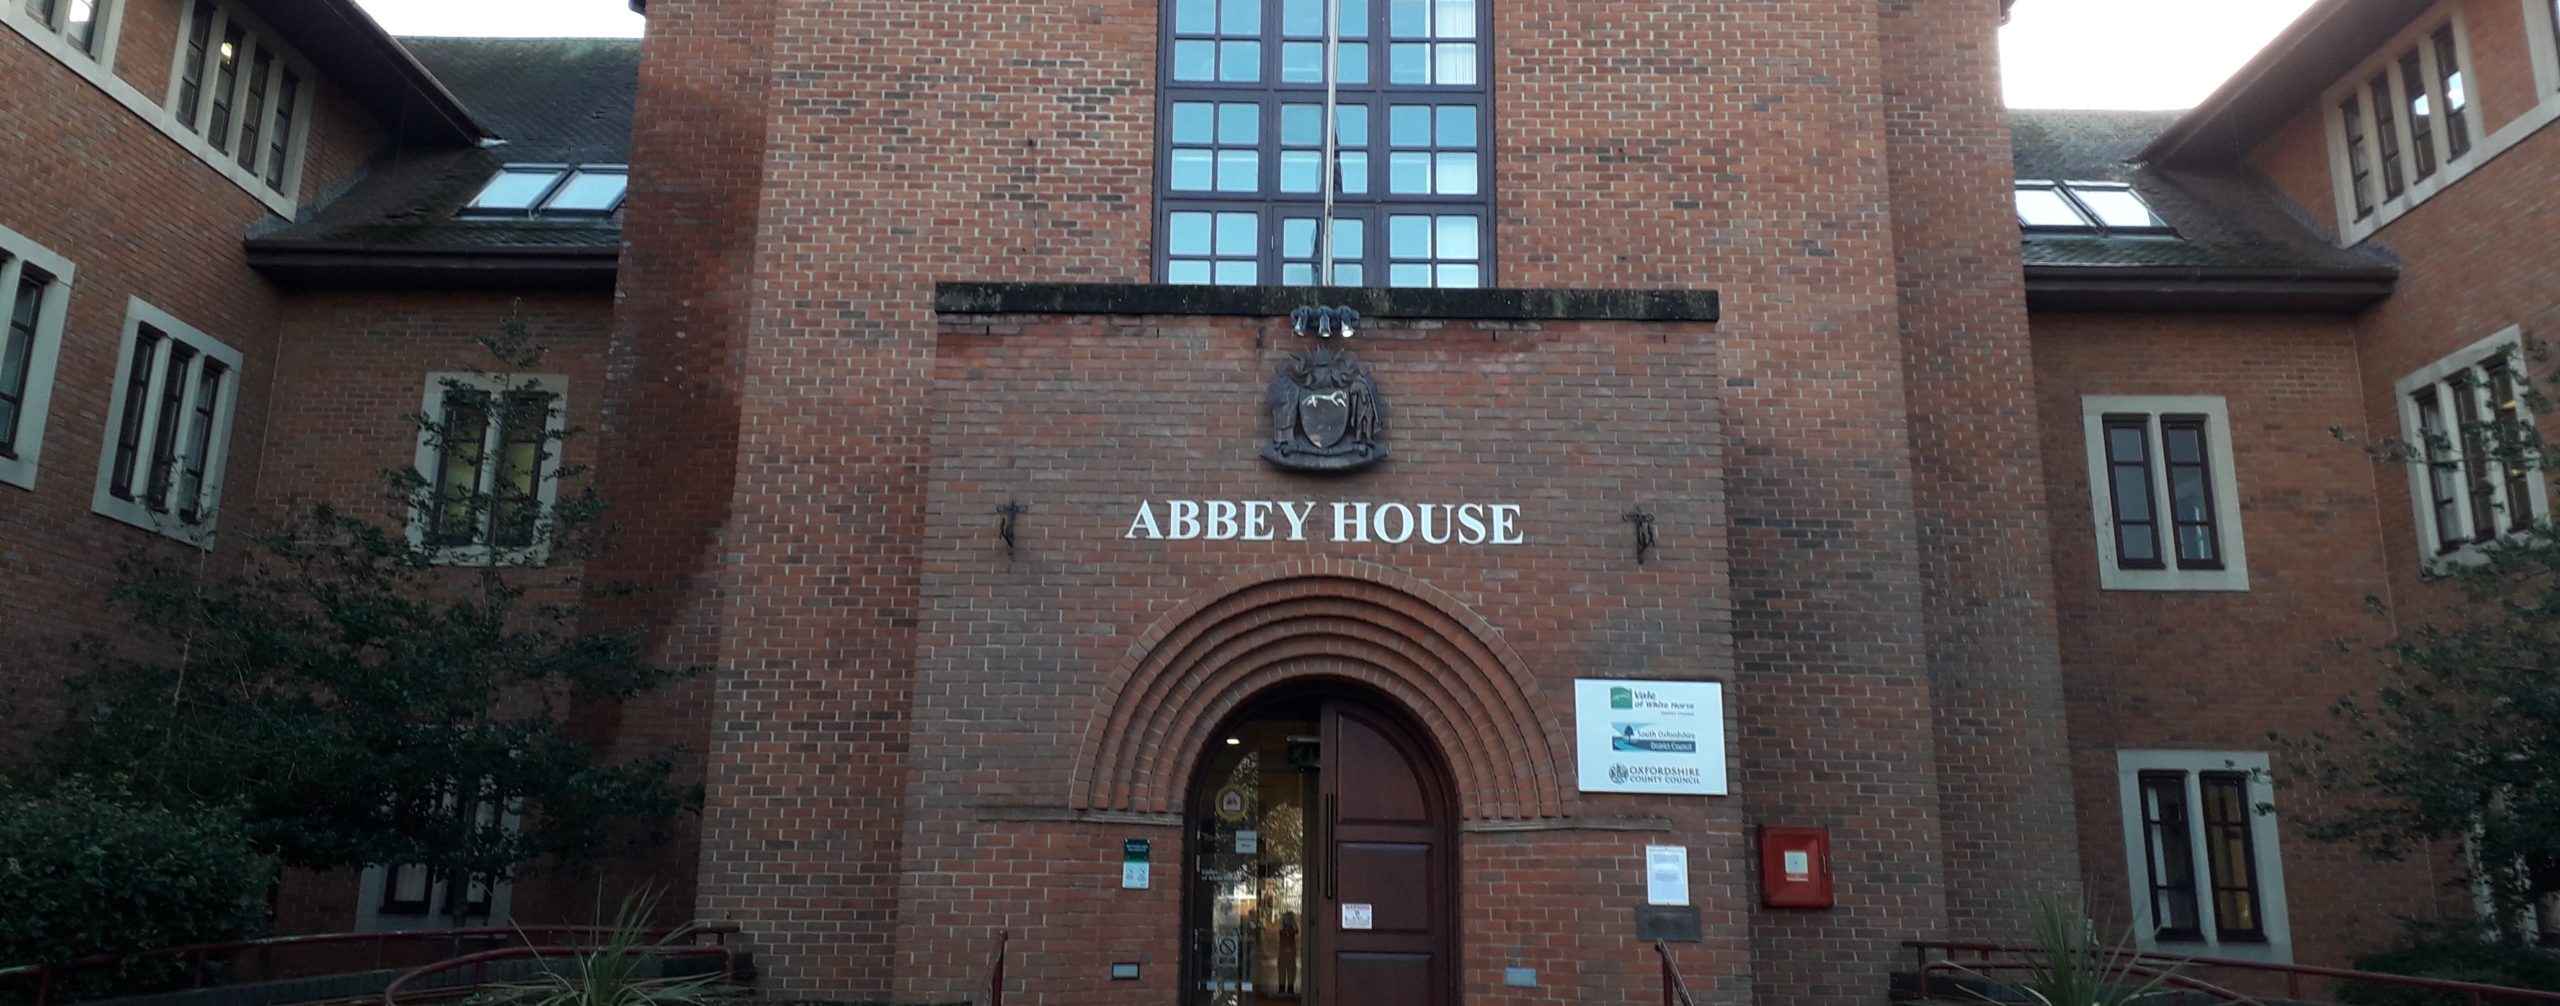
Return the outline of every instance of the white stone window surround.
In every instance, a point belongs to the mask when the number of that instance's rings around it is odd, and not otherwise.
[[[2485,401],[2486,387],[2475,387],[2467,392],[2451,386],[2450,379],[2465,372],[2477,372],[2484,363],[2504,356],[2529,374],[2532,370],[2531,360],[2521,354],[2522,327],[2511,325],[2394,382],[2394,399],[2403,441],[2418,449],[2425,450],[2416,393],[2432,385],[2440,395],[2470,394],[2475,404]],[[2430,565],[2478,563],[2483,559],[2475,542],[2447,552],[2435,524],[2430,470],[2427,464],[2412,463],[2408,466],[2413,524],[2422,557]],[[2538,466],[2525,479],[2531,516],[2538,521],[2550,515],[2549,488]],[[2477,536],[2468,505],[2456,505],[2457,536],[2468,542]],[[2512,514],[2505,478],[2489,478],[2498,514]],[[2439,463],[2464,464],[2459,430],[2449,430],[2449,441]],[[2519,401],[2517,409],[2521,422],[2532,423],[2536,420],[2527,405]]]
[[[2227,404],[2223,396],[2083,395],[2084,445],[2093,510],[2093,527],[2102,590],[2134,591],[2248,591],[2249,577],[2236,463],[2232,448]],[[2128,414],[2148,415],[2150,444],[2161,445],[2160,416],[2203,415],[2223,569],[2178,569],[2170,536],[2163,536],[2161,548],[2171,556],[2163,570],[2122,569],[2117,554],[2114,510],[2105,438],[2105,417]],[[2169,496],[2167,464],[2151,465],[2155,507],[2165,510]]]
[[[15,231],[0,226],[0,326],[6,326],[23,268],[32,265],[54,279],[45,293],[27,363],[24,396],[20,402],[15,458],[0,457],[0,483],[33,491],[38,477],[52,389],[68,307],[76,277],[74,264]]]
[[[2142,951],[2280,963],[2293,962],[2278,825],[2268,755],[2262,752],[2163,750],[2118,750],[2119,817],[2124,844],[2127,886],[2137,944]],[[2199,773],[2236,772],[2247,774],[2247,790],[2252,817],[2250,831],[2265,942],[2222,942],[2217,935],[2210,890],[2200,890],[2197,899],[2202,931],[2201,941],[2158,941],[2151,913],[2149,847],[2146,841],[2140,778],[2144,772],[2176,772],[2185,774],[2195,878],[2199,884],[2209,886]]]
[[[220,511],[220,501],[240,394],[243,359],[241,352],[134,296],[129,301],[114,373],[114,388],[103,434],[92,508],[98,514],[207,549],[213,547]],[[120,431],[131,386],[130,374],[140,332],[145,325],[163,334],[168,342],[183,344],[197,352],[196,361],[210,360],[226,366],[211,427],[201,489],[200,519],[188,524],[176,518],[177,504],[156,512],[143,500],[121,498],[113,492]],[[146,388],[148,399],[134,477],[147,482],[146,468],[157,440],[164,374],[172,355],[164,349],[157,354]],[[190,379],[181,410],[193,410],[200,387]],[[189,428],[181,421],[179,450],[184,450]],[[189,459],[182,454],[174,456],[182,469]],[[173,498],[180,479],[171,478]]]
[[[2450,187],[2560,117],[2560,56],[2548,56],[2554,48],[2549,0],[2521,0],[2540,98],[2535,105],[2491,133],[2482,111],[2480,73],[2473,57],[2468,21],[2455,0],[2444,0],[2381,48],[2326,92],[2316,110],[2325,124],[2340,246],[2349,247],[2365,240],[2439,192]],[[2436,149],[2437,170],[2427,179],[2417,179],[2408,145],[2406,86],[2397,69],[2400,55],[2416,48],[2432,88],[2441,78],[2432,40],[2435,30],[2451,24],[2466,91],[2471,150],[2458,160],[2450,158],[2448,131],[2441,124],[2442,95],[2434,95],[2439,111],[2431,139]],[[2384,192],[2369,82],[2387,74],[2395,103],[2395,129],[2401,137],[2406,187],[2399,197],[2390,197]],[[2354,96],[2365,123],[2367,156],[2376,159],[2372,177],[2373,212],[2358,220],[2344,127],[2338,110],[2347,98]]]
[[[476,390],[498,395],[518,391],[535,391],[553,396],[546,420],[545,457],[541,459],[536,481],[540,512],[547,518],[556,511],[562,461],[559,455],[566,430],[570,379],[566,374],[493,374],[473,372],[437,372],[428,374],[419,414],[432,424],[444,423],[448,391]],[[433,561],[451,565],[484,565],[494,561],[501,565],[541,565],[549,561],[549,540],[545,535],[526,547],[501,547],[483,544],[446,546],[434,550]],[[420,429],[415,454],[415,468],[432,490],[444,453],[425,429]],[[408,531],[412,544],[427,548],[436,512],[431,502],[412,507]],[[495,412],[484,433],[483,459],[496,459],[503,426]],[[479,492],[488,493],[498,465],[484,461]]]
[[[273,44],[281,62],[300,75],[302,87],[287,149],[287,169],[282,186],[270,189],[263,177],[263,162],[256,171],[238,165],[235,154],[220,151],[181,121],[173,109],[177,77],[173,71],[170,94],[157,97],[147,95],[114,72],[124,10],[130,0],[116,0],[108,5],[106,22],[101,25],[100,55],[94,58],[82,53],[27,14],[23,0],[0,0],[0,21],[170,139],[174,143],[255,198],[278,215],[290,218],[297,212],[311,122],[315,118],[318,75],[300,55],[274,39],[280,37],[261,20],[228,4],[220,5],[260,39]],[[172,58],[173,68],[183,57],[189,30],[188,13],[183,19]],[[270,110],[277,97],[270,91]]]

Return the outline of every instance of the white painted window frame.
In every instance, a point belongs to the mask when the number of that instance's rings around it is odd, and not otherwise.
[[[209,28],[208,54],[199,106],[190,120],[180,118],[177,108],[183,84],[184,66],[196,16],[195,0],[180,0],[180,23],[162,107],[188,140],[219,157],[228,157],[227,166],[248,174],[248,180],[232,179],[248,188],[286,196],[300,190],[310,122],[314,118],[318,75],[297,52],[280,41],[276,31],[232,0],[213,0],[214,20]],[[242,114],[252,83],[255,56],[262,51],[275,56],[274,73],[264,108],[260,109],[259,146],[268,148],[275,110],[283,98],[282,81],[289,71],[301,78],[295,101],[296,114],[285,150],[286,169],[281,184],[271,189],[264,182],[269,164],[268,150],[260,149],[245,168],[236,162],[240,141],[251,119]],[[224,145],[232,152],[224,156],[205,135],[216,100],[213,90],[219,59],[218,50],[227,29],[236,24],[245,32],[239,72],[228,97],[234,113]]]
[[[545,519],[556,513],[561,468],[561,439],[566,432],[570,380],[566,374],[494,374],[474,372],[437,372],[428,374],[419,413],[435,429],[444,424],[447,391],[475,390],[497,395],[520,391],[537,391],[554,396],[546,421],[545,453],[537,477],[537,497]],[[550,543],[546,529],[530,546],[500,549],[486,543],[435,548],[432,560],[446,565],[544,565],[549,559]],[[420,429],[415,455],[415,469],[425,481],[422,499],[410,508],[409,540],[417,547],[427,548],[436,511],[432,494],[443,453],[427,429]],[[485,495],[493,491],[499,465],[488,462],[498,456],[503,427],[495,412],[483,435],[483,461],[477,491]]]
[[[2440,402],[2465,402],[2474,416],[2484,415],[2488,392],[2485,381],[2474,380],[2467,389],[2452,379],[2462,374],[2482,375],[2485,362],[2504,356],[2516,367],[2519,385],[2532,376],[2531,361],[2522,354],[2523,337],[2521,326],[2509,326],[2395,382],[2394,393],[2403,442],[2422,452],[2426,449],[2415,393],[2433,385]],[[2422,557],[2431,565],[2467,565],[2483,561],[2467,499],[2454,508],[2460,537],[2467,544],[2445,552],[2435,520],[2429,466],[2423,459],[2408,464],[2413,523]],[[2537,522],[2550,517],[2549,487],[2538,464],[2525,479],[2531,516]],[[2449,440],[2443,462],[2466,464],[2458,425],[2448,425]],[[2499,514],[2513,513],[2504,477],[2491,477],[2492,497]],[[2518,402],[2519,422],[2534,424],[2535,417],[2527,403]],[[2498,538],[2512,537],[2516,532],[2500,532]]]
[[[32,491],[37,484],[52,392],[69,303],[76,279],[74,264],[15,231],[0,226],[0,326],[5,326],[14,308],[14,300],[24,267],[31,264],[53,277],[40,310],[27,364],[25,391],[21,401],[16,440],[17,458],[0,458],[0,483]]]
[[[244,359],[240,351],[134,296],[129,301],[114,376],[114,386],[102,439],[92,509],[100,515],[206,549],[213,547],[240,393]],[[123,500],[112,493],[118,436],[131,388],[129,375],[141,328],[146,325],[161,332],[171,343],[183,343],[198,353],[190,366],[200,368],[208,358],[227,366],[209,438],[199,508],[202,518],[191,525],[177,518],[181,508],[173,498],[157,513],[143,499]],[[145,389],[146,403],[136,461],[137,498],[148,484],[147,467],[156,443],[161,396],[155,390],[162,387],[172,354],[164,351],[156,356]],[[180,406],[182,414],[193,413],[202,382],[190,379]],[[192,459],[183,453],[172,453],[173,463],[182,471]],[[171,477],[169,492],[174,498],[182,479]],[[178,432],[183,452],[188,428],[182,424]]]
[[[2468,21],[2458,2],[2444,0],[2326,91],[2318,108],[2327,138],[2340,245],[2349,247],[2365,240],[2560,117],[2560,55],[2555,55],[2548,0],[2522,0],[2539,95],[2535,105],[2492,133],[2482,112],[2482,83],[2473,51]],[[2397,71],[2399,57],[2415,47],[2431,86],[2441,79],[2431,35],[2450,23],[2462,67],[2469,108],[2470,151],[2458,160],[2450,157],[2449,134],[2442,124],[2442,95],[2436,95],[2439,120],[2430,137],[2437,154],[2437,171],[2424,181],[2416,178],[2404,80]],[[2395,106],[2394,127],[2400,142],[2405,189],[2399,197],[2388,197],[2383,187],[2377,126],[2368,84],[2387,70]],[[2340,105],[2350,95],[2357,98],[2373,163],[2373,212],[2358,220]]]
[[[133,0],[111,0],[98,58],[87,57],[27,13],[22,0],[0,0],[0,23],[22,35],[53,58],[277,214],[289,218],[296,214],[320,78],[309,62],[289,47],[277,42],[273,49],[301,75],[302,83],[297,117],[288,146],[289,167],[281,187],[268,187],[261,171],[241,168],[233,155],[219,151],[174,114],[175,75],[167,95],[149,96],[114,72],[124,10]],[[173,66],[182,59],[192,4],[184,6]],[[280,37],[249,13],[237,15],[265,41]],[[237,6],[217,0],[225,10],[236,11]]]
[[[2084,444],[2093,510],[2093,524],[2101,589],[2129,591],[2248,591],[2249,576],[2239,488],[2226,399],[2221,396],[2145,396],[2083,395]],[[2166,515],[2169,500],[2168,467],[2156,449],[2163,444],[2159,420],[2162,415],[2204,415],[2224,569],[2217,570],[2185,570],[2176,568],[2174,534],[2164,534],[2161,543],[2167,568],[2159,570],[2124,569],[2120,566],[2117,551],[2112,493],[2104,430],[2105,416],[2136,413],[2149,417],[2149,435],[2157,460],[2151,465],[2155,510]]]
[[[2293,955],[2269,756],[2263,752],[2155,750],[2120,750],[2117,754],[2119,805],[2129,898],[2134,918],[2134,933],[2140,950],[2291,964]],[[2220,942],[2213,912],[2203,821],[2199,772],[2243,772],[2248,778],[2252,849],[2256,865],[2265,942]],[[2149,886],[2150,868],[2139,779],[2143,772],[2182,772],[2186,779],[2194,873],[2200,886],[2197,905],[2203,940],[2160,942],[2154,934],[2158,926],[2152,917]]]

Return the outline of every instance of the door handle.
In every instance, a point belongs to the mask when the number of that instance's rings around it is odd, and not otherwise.
[[[1325,812],[1324,833],[1322,850],[1325,856],[1325,897],[1330,900],[1338,898],[1339,859],[1338,822],[1338,797],[1328,793],[1325,797]]]

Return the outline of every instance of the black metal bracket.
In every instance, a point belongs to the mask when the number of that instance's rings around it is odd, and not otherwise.
[[[1625,514],[1623,518],[1635,528],[1636,557],[1639,565],[1646,564],[1650,551],[1655,547],[1657,540],[1655,517],[1649,512],[1642,509],[1635,509]]]
[[[1017,530],[1018,518],[1029,511],[1028,507],[1016,501],[1009,502],[996,510],[1001,516],[999,533],[1004,543],[1009,558],[1015,554],[1017,542]]]

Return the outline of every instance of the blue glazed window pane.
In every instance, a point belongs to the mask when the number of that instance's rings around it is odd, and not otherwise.
[[[1339,7],[1340,26],[1339,33],[1342,38],[1366,38],[1369,34],[1370,12],[1370,0],[1340,0]]]
[[[1234,146],[1239,145],[1249,146],[1259,144],[1260,105],[1250,103],[1226,103],[1218,106],[1219,119],[1218,142],[1222,145]]]
[[[1322,73],[1324,44],[1319,42],[1285,42],[1282,46],[1280,79],[1284,82],[1295,83],[1320,83],[1323,78]]]
[[[1221,261],[1215,264],[1215,281],[1217,285],[1249,286],[1258,284],[1258,271],[1257,262],[1248,261]]]
[[[1315,147],[1322,145],[1323,111],[1322,106],[1310,104],[1289,104],[1282,107],[1280,127],[1282,144],[1286,146]]]
[[[1210,34],[1215,32],[1215,0],[1177,0],[1175,30],[1182,34]]]
[[[1261,48],[1260,42],[1219,42],[1219,55],[1218,80],[1228,82],[1258,82],[1261,78],[1260,72]]]
[[[1470,148],[1477,146],[1477,110],[1471,105],[1454,105],[1437,108],[1436,145],[1443,147]]]
[[[1312,286],[1315,268],[1312,263],[1284,263],[1281,281],[1283,285],[1294,286]]]
[[[1357,264],[1347,264],[1336,261],[1334,285],[1345,287],[1359,287],[1365,285],[1363,277],[1363,267]]]
[[[1257,254],[1258,240],[1258,215],[1250,212],[1233,212],[1216,214],[1215,254],[1222,257],[1251,257]]]
[[[1430,0],[1390,0],[1391,31],[1395,37],[1427,37],[1429,30]]]
[[[1172,142],[1179,144],[1206,144],[1214,141],[1215,106],[1206,102],[1178,102],[1173,105]]]
[[[1205,256],[1211,252],[1212,215],[1205,212],[1175,212],[1170,215],[1167,246],[1169,254],[1176,256]]]
[[[1426,259],[1431,257],[1431,217],[1417,215],[1399,215],[1390,217],[1389,244],[1390,257],[1400,259]]]
[[[1338,105],[1335,113],[1337,144],[1342,147],[1368,147],[1369,123],[1369,108],[1365,105]]]
[[[1211,81],[1216,79],[1217,42],[1191,40],[1187,41],[1176,41],[1174,49],[1174,75],[1177,80],[1188,81]]]
[[[1427,153],[1393,153],[1390,160],[1390,174],[1388,191],[1393,194],[1428,194],[1431,190],[1431,155]]]
[[[1314,193],[1322,191],[1322,152],[1312,150],[1298,151],[1284,151],[1280,156],[1279,190],[1288,193]]]
[[[1365,222],[1359,219],[1343,219],[1337,218],[1332,229],[1335,256],[1337,260],[1363,257]]]
[[[1353,42],[1341,42],[1337,49],[1337,81],[1346,84],[1366,84],[1369,80],[1369,56],[1367,43]]]
[[[1476,36],[1477,0],[1435,0],[1435,9],[1432,28],[1435,37],[1444,38],[1468,39]]]
[[[1442,288],[1463,289],[1471,289],[1480,286],[1481,282],[1480,268],[1473,265],[1446,265],[1438,268],[1438,281],[1436,285]]]
[[[1476,195],[1480,190],[1478,155],[1471,153],[1451,153],[1437,155],[1436,171],[1432,191],[1444,195]]]
[[[1369,155],[1359,152],[1341,152],[1339,156],[1339,171],[1336,183],[1337,191],[1345,194],[1362,195],[1371,191]]]
[[[1206,149],[1178,148],[1172,152],[1170,187],[1177,191],[1209,191],[1214,187],[1212,151]]]
[[[1480,259],[1480,226],[1476,217],[1463,215],[1439,216],[1436,221],[1437,237],[1435,247],[1436,257],[1443,260],[1468,261]]]
[[[1430,45],[1421,43],[1399,43],[1390,46],[1390,84],[1430,84]]]
[[[1435,69],[1432,82],[1441,85],[1474,85],[1477,81],[1476,46],[1471,43],[1445,43],[1434,46]]]
[[[1216,190],[1222,192],[1255,192],[1259,184],[1259,153],[1252,150],[1222,150],[1217,153]]]
[[[1197,260],[1178,260],[1169,263],[1167,279],[1169,283],[1176,285],[1208,285],[1213,277],[1210,262]]]
[[[1317,220],[1308,218],[1294,218],[1284,220],[1281,244],[1283,258],[1310,259],[1316,255],[1315,240]]]
[[[1401,148],[1428,148],[1432,141],[1432,110],[1429,106],[1413,105],[1397,105],[1390,108],[1390,146]]]
[[[1262,0],[1222,0],[1220,34],[1234,36],[1258,36],[1261,32]]]
[[[1321,37],[1324,33],[1323,15],[1326,5],[1325,0],[1284,0],[1282,10],[1283,34],[1293,37]]]
[[[1432,267],[1422,264],[1397,264],[1390,267],[1389,278],[1389,285],[1393,287],[1430,287]]]

